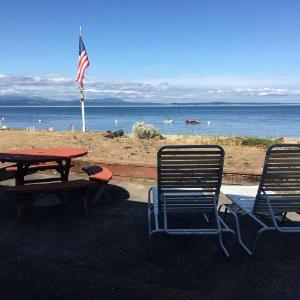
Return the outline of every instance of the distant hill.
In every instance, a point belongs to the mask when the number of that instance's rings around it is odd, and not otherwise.
[[[175,102],[171,103],[147,102],[133,102],[124,100],[117,98],[105,98],[101,99],[87,99],[85,102],[86,106],[136,106],[144,106],[167,105],[181,106],[214,105],[272,105],[280,105],[284,104],[287,105],[291,104],[295,104],[299,105],[299,103],[278,103],[244,102],[221,102],[223,101],[215,102],[189,102],[183,103]],[[0,96],[0,106],[79,106],[80,102],[79,99],[69,100],[56,100],[45,98],[37,97],[15,96]]]
[[[251,105],[255,106],[262,105],[260,106],[271,105],[280,105],[287,104],[285,105],[294,104],[299,104],[297,103],[286,103],[268,102],[264,103],[260,102],[223,102],[219,101],[217,102],[213,101],[215,102],[196,102],[182,103],[172,102],[174,103],[169,103],[169,105],[186,106],[194,106],[213,105],[233,105],[231,106],[238,105],[247,105],[251,106]]]
[[[49,102],[54,103],[51,100],[43,98],[20,96],[0,96],[0,106],[17,106],[29,105],[27,106],[34,105],[43,105],[49,101]]]
[[[37,97],[11,96],[0,96],[0,106],[67,106],[78,106],[80,102],[79,100],[69,100],[67,101],[50,99]],[[131,102],[116,98],[105,98],[103,99],[87,99],[85,103],[87,106],[92,105],[122,105],[126,106],[131,105],[133,106],[138,105],[150,105],[153,103],[137,102]]]

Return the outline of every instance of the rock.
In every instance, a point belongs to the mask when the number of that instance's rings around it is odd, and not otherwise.
[[[105,135],[104,136],[104,137],[109,138],[113,138],[120,137],[124,136],[124,130],[117,130],[117,131],[110,133],[109,133]]]
[[[198,120],[185,120],[185,123],[188,124],[193,125],[202,123]]]
[[[54,126],[53,128],[52,126],[48,128],[47,131],[50,132],[54,132]]]
[[[150,139],[158,140],[162,140],[166,138],[160,134],[158,134],[154,136]]]

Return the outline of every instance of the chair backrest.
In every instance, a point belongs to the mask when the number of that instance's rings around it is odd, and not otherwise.
[[[164,146],[160,148],[157,154],[158,190],[159,196],[163,193],[166,206],[168,212],[193,212],[195,211],[210,212],[214,210],[214,198],[219,195],[222,178],[224,158],[224,152],[223,148],[217,145],[174,145],[170,146]],[[162,209],[162,204],[160,200],[159,204]]]
[[[266,192],[271,203],[272,204],[273,212],[278,213],[300,211],[300,144],[274,144],[267,150],[265,160],[263,172],[254,207],[254,213],[265,213],[270,212],[262,194],[262,189]]]

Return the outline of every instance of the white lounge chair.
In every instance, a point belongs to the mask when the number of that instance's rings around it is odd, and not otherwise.
[[[224,208],[224,221],[228,212],[233,214],[236,226],[237,237],[240,244],[249,255],[253,255],[259,239],[264,232],[275,230],[282,233],[300,233],[300,226],[283,226],[285,220],[288,212],[300,212],[300,144],[276,144],[267,149],[265,160],[264,167],[259,186],[222,186],[221,191],[233,202],[229,204],[220,205],[219,211]],[[252,247],[248,247],[242,239],[239,221],[239,212],[249,216],[261,227],[257,233]],[[271,220],[271,225],[267,224],[267,219]]]
[[[152,254],[151,241],[151,236],[156,233],[161,232],[171,235],[214,235],[218,236],[220,245],[227,257],[229,257],[229,253],[223,242],[222,235],[225,231],[234,235],[234,231],[230,229],[220,217],[217,208],[222,177],[224,157],[224,151],[220,146],[214,145],[177,145],[175,146],[165,146],[159,149],[157,156],[157,187],[153,187],[149,190],[148,197],[148,217],[150,248]],[[197,213],[205,218],[209,224],[210,218],[214,219],[214,223],[209,226],[201,228],[171,228],[168,221],[170,215],[184,216]]]

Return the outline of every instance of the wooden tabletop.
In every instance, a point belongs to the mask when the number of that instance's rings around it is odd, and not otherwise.
[[[58,160],[69,159],[78,157],[86,155],[89,152],[83,148],[49,148],[47,149],[31,149],[13,150],[5,152],[0,152],[0,161],[5,162],[45,162],[53,160]]]

